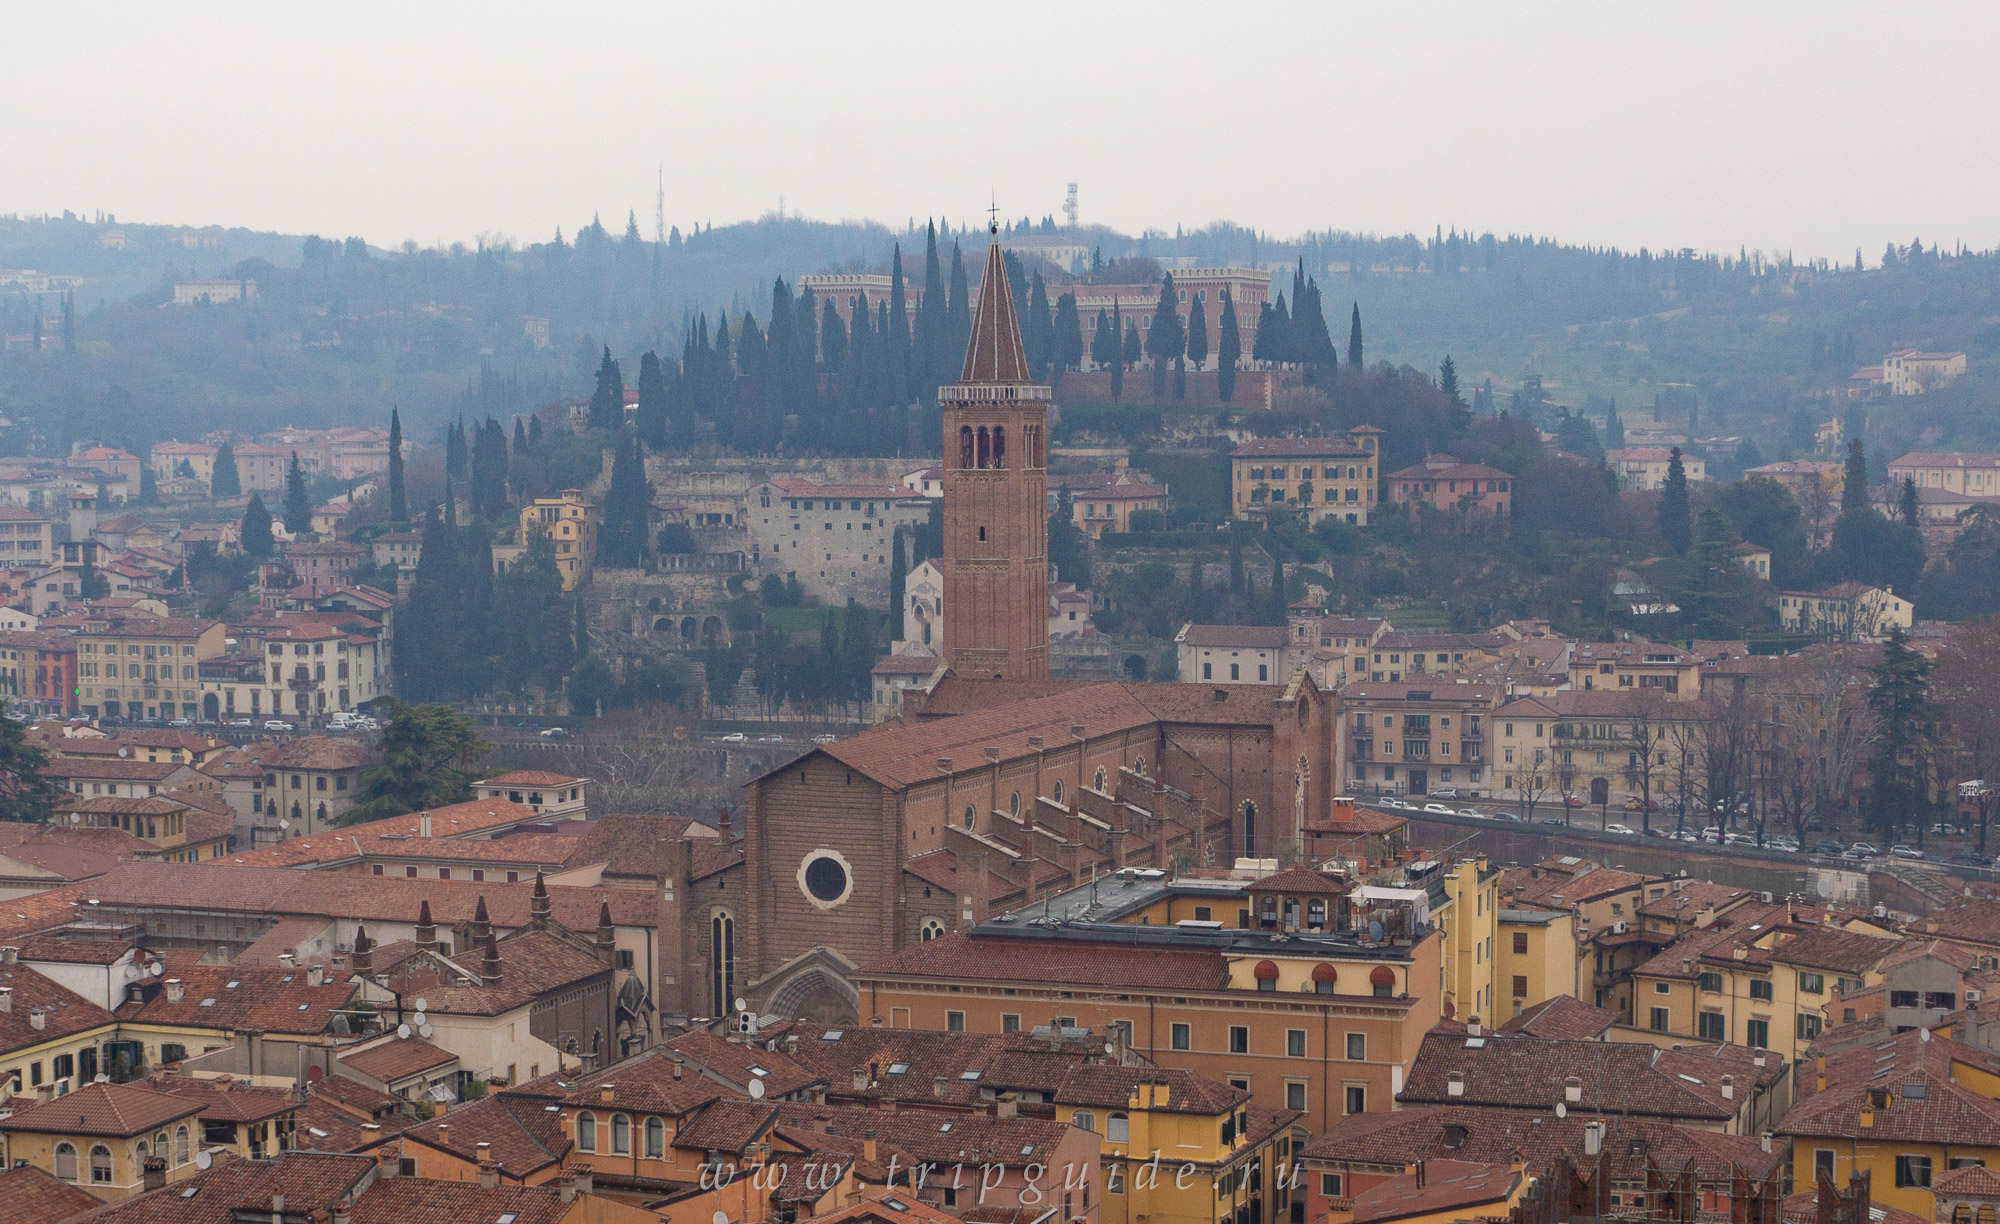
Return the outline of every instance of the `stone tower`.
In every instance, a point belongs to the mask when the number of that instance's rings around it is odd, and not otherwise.
[[[989,246],[971,338],[959,383],[938,389],[943,415],[944,492],[944,659],[960,676],[970,679],[1042,679],[1048,676],[1046,433],[1050,389],[1030,379],[997,231]]]

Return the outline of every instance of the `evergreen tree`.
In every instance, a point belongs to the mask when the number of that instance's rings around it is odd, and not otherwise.
[[[472,444],[472,475],[468,492],[476,515],[490,519],[500,519],[507,507],[508,471],[508,443],[503,427],[494,419],[489,417],[484,424],[478,427]]]
[[[1672,451],[1658,509],[1659,527],[1663,540],[1676,554],[1685,555],[1691,546],[1693,527],[1688,487],[1680,449],[1676,446]]]
[[[1106,348],[1110,355],[1111,390],[1114,403],[1122,399],[1122,388],[1127,357],[1120,303],[1115,297],[1111,322],[1111,335]]]
[[[829,374],[839,376],[844,370],[848,351],[847,330],[831,298],[823,303],[820,333],[820,360]]]
[[[1277,315],[1273,304],[1267,301],[1260,305],[1258,321],[1253,335],[1252,358],[1257,361],[1275,363],[1279,360],[1277,354],[1280,350],[1281,344],[1276,321]]]
[[[496,582],[496,619],[500,653],[497,660],[499,683],[507,690],[520,693],[556,689],[569,663],[570,611],[563,594],[552,543],[545,532],[533,532],[523,553]]]
[[[1228,558],[1229,585],[1230,593],[1234,596],[1243,596],[1246,591],[1246,578],[1242,550],[1242,536],[1239,531],[1231,529]]]
[[[923,292],[916,314],[915,361],[918,373],[917,397],[921,403],[935,399],[936,387],[953,376],[946,372],[948,340],[946,314],[948,307],[934,222],[927,222],[925,270]]]
[[[1357,300],[1352,310],[1348,348],[1348,361],[1351,368],[1357,370],[1365,369],[1362,323]]]
[[[1143,347],[1136,321],[1125,321],[1125,327],[1122,354],[1125,366],[1129,369],[1137,365],[1143,356]]]
[[[590,428],[614,429],[623,424],[624,386],[619,366],[605,346],[596,377],[596,382],[589,404],[587,418]]]
[[[604,515],[598,542],[598,560],[606,566],[624,568],[636,567],[644,557],[647,543],[647,530],[652,490],[644,475],[642,445],[635,436],[621,436],[616,440],[610,484],[605,497]]]
[[[517,416],[514,423],[514,431],[512,443],[512,455],[516,461],[525,459],[529,452],[530,446],[523,419]]]
[[[25,738],[25,724],[13,718],[0,718],[0,778],[5,778],[7,784],[0,788],[0,820],[25,823],[47,823],[62,791],[39,772],[48,764],[48,753]]]
[[[468,801],[471,782],[492,745],[479,736],[470,716],[443,704],[410,705],[395,697],[376,697],[375,708],[387,719],[379,746],[381,762],[361,772],[356,804],[339,818],[339,823],[350,824],[391,817],[412,811]]]
[[[1273,569],[1267,614],[1267,623],[1276,626],[1286,625],[1288,617],[1288,603],[1282,551],[1274,546],[1271,550]]]
[[[1031,380],[1046,384],[1054,356],[1053,332],[1046,288],[1040,273],[1037,269],[1031,277],[1030,288],[1026,301],[1025,314],[1021,322],[1025,355],[1027,359]]]
[[[211,482],[211,497],[217,500],[231,499],[242,494],[239,474],[231,444],[225,441],[218,447],[212,469]]]
[[[1892,626],[1878,663],[1868,669],[1872,682],[1867,701],[1880,726],[1869,773],[1868,804],[1871,824],[1885,834],[1894,834],[1908,820],[1914,819],[1921,829],[1923,813],[1930,807],[1929,772],[1935,716],[1930,703],[1929,680],[1933,666],[1924,655],[1908,647],[1908,633],[1900,626]]]
[[[466,439],[462,419],[448,425],[445,453],[446,476],[449,481],[461,481],[466,478],[469,464]]]
[[[1604,433],[1604,444],[1607,449],[1622,449],[1625,444],[1622,420],[1617,411],[1615,397],[1609,401]]]
[[[1047,560],[1056,570],[1058,579],[1083,587],[1089,584],[1088,568],[1081,535],[1074,522],[1074,505],[1070,490],[1065,486],[1058,490],[1056,507],[1049,517],[1047,527]]]
[[[1872,509],[1869,489],[1868,466],[1861,438],[1857,436],[1850,440],[1844,473],[1844,480],[1841,498],[1841,512],[1843,516]]]
[[[1179,316],[1175,289],[1172,277],[1169,272],[1163,278],[1146,342],[1147,350],[1152,359],[1152,389],[1155,400],[1163,398],[1166,390],[1166,381],[1171,363],[1185,355],[1186,336]]]
[[[642,355],[637,385],[638,397],[635,422],[640,438],[645,442],[657,447],[665,444],[667,433],[667,388],[662,364],[655,351],[649,350]]]
[[[239,542],[244,551],[258,560],[268,559],[274,554],[276,547],[272,526],[272,519],[260,496],[253,493],[246,507],[239,529]]]
[[[1460,391],[1455,365],[1451,356],[1447,353],[1441,362],[1438,383],[1439,389],[1454,405],[1462,405],[1463,401]]]
[[[311,506],[298,455],[293,451],[289,463],[283,509],[285,529],[288,533],[296,537],[309,531],[311,526]]]
[[[891,641],[898,642],[904,641],[903,614],[907,583],[907,565],[905,555],[905,541],[902,528],[897,526],[892,536],[892,551],[888,613]]]
[[[1209,337],[1204,304],[1198,297],[1190,304],[1185,339],[1186,359],[1196,371],[1201,370],[1209,355]]]
[[[540,415],[530,416],[528,423],[527,438],[528,448],[531,452],[539,449],[543,433]]]
[[[946,313],[946,347],[943,355],[946,380],[956,377],[969,351],[971,330],[971,308],[967,276],[959,246],[954,242],[949,294],[950,298]]]
[[[95,567],[93,550],[85,549],[83,557],[83,562],[78,578],[78,588],[80,594],[85,601],[104,598],[109,595],[109,583]]]
[[[64,351],[70,353],[75,353],[76,341],[73,294],[65,290],[62,301],[62,310],[61,333]]]
[[[150,464],[142,464],[140,468],[140,478],[139,501],[141,505],[152,506],[158,504],[157,478]]]
[[[399,409],[393,407],[389,443],[388,470],[389,519],[393,523],[407,523],[409,519]]]
[[[1302,294],[1294,300],[1291,333],[1295,360],[1312,370],[1332,371],[1338,365],[1338,356],[1323,315],[1320,292],[1315,281],[1308,279]]]
[[[1237,369],[1241,356],[1240,332],[1232,295],[1225,289],[1223,293],[1223,304],[1218,326],[1219,332],[1217,350],[1218,367],[1217,372],[1218,397],[1223,404],[1233,403]]]
[[[442,513],[434,506],[426,514],[422,528],[422,543],[417,567],[405,605],[398,615],[398,648],[396,655],[401,693],[420,699],[446,698],[456,695],[464,674],[461,667],[465,586],[459,554],[461,538],[452,509],[454,494],[448,479]]]
[[[1054,336],[1054,381],[1059,381],[1062,372],[1080,370],[1084,354],[1081,324],[1074,292],[1066,292],[1057,299],[1053,326]]]
[[[889,402],[906,405],[916,397],[915,381],[911,365],[911,340],[900,244],[896,244],[893,251],[890,295],[888,303],[887,354],[890,360],[889,388],[893,398]],[[907,440],[899,435],[897,439],[898,452]]]

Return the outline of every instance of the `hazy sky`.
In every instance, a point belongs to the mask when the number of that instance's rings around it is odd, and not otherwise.
[[[606,5],[0,3],[0,212],[112,211],[125,221],[226,224],[429,244],[495,233],[535,242],[601,215],[615,229],[633,208],[651,235],[657,165],[665,160],[668,223],[736,222],[777,208],[821,219],[981,218],[991,192],[1006,216],[1058,214],[1066,181],[1080,181],[1082,217],[1132,231],[1229,219],[1287,237],[1311,227],[1428,233],[1435,224],[1635,247],[1760,248],[1874,261],[1886,240],[2000,245],[1999,76],[2000,4],[1485,3],[1476,5],[1195,2]]]

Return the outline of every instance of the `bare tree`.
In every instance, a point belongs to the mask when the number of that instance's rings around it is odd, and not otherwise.
[[[1545,762],[1543,749],[1535,748],[1533,761],[1519,767],[1525,772],[1515,775],[1517,800],[1521,807],[1524,821],[1533,824],[1536,809],[1547,794],[1547,779],[1543,772]]]
[[[1625,720],[1623,746],[1627,752],[1627,761],[1622,772],[1628,788],[1638,791],[1643,833],[1650,834],[1650,821],[1654,806],[1652,798],[1655,779],[1666,765],[1664,710],[1660,708],[1666,698],[1656,699],[1642,695]]]
[[[1791,657],[1763,690],[1769,742],[1800,745],[1812,796],[1812,814],[1828,832],[1837,826],[1839,814],[1853,804],[1855,773],[1879,737],[1879,722],[1867,705],[1868,678],[1842,647],[1817,645]]]
[[[1836,516],[1838,502],[1831,490],[1830,483],[1824,473],[1815,473],[1796,487],[1795,497],[1809,532],[1809,540],[1812,547],[1819,548],[1825,546],[1830,526]]]
[[[585,771],[595,780],[606,811],[640,813],[672,812],[689,815],[727,805],[727,787],[704,776],[701,741],[689,731],[687,715],[673,706],[658,705],[640,708],[617,721],[590,732],[580,741]]]
[[[1989,617],[1963,625],[1939,652],[1932,688],[1944,714],[1947,743],[1941,746],[1940,782],[1950,786],[1977,781],[1989,784],[1974,794],[1978,823],[1978,850],[1986,853],[1992,773],[2000,761],[2000,617]]]
[[[1690,804],[1697,810],[1705,812],[1707,807],[1705,781],[1708,775],[1708,754],[1715,717],[1714,711],[1704,703],[1690,703],[1693,708],[1667,725],[1666,745],[1673,786],[1677,833],[1685,828]]]

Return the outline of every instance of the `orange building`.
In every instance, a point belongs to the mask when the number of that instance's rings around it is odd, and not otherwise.
[[[1428,454],[1423,463],[1391,473],[1385,478],[1390,502],[1402,504],[1423,504],[1450,515],[1455,527],[1463,529],[1489,519],[1505,527],[1513,498],[1511,474],[1483,464],[1463,463],[1447,453]]]

